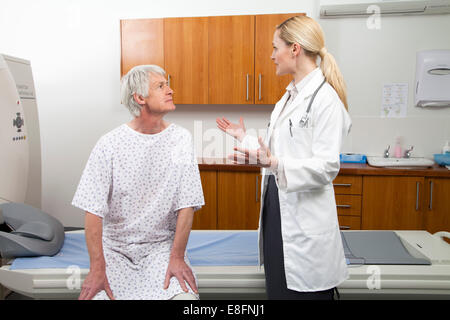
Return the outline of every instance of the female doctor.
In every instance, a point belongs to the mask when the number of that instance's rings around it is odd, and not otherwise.
[[[322,29],[317,22],[307,16],[296,16],[285,21],[277,27],[274,34],[272,59],[276,66],[276,75],[292,74],[293,78],[285,93],[272,112],[265,141],[246,134],[243,119],[235,124],[224,118],[216,120],[218,127],[241,142],[243,148],[234,148],[237,152],[229,157],[238,163],[251,163],[263,168],[261,211],[259,225],[259,241],[260,263],[264,265],[268,299],[334,299],[334,289],[348,277],[347,267],[338,222],[334,191],[332,182],[340,170],[339,155],[343,138],[347,135],[351,126],[351,121],[347,111],[346,91],[342,75],[332,55],[326,51]],[[321,59],[320,68],[315,64],[319,55]]]

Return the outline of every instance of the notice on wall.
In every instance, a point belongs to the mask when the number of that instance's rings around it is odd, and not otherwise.
[[[408,83],[387,83],[383,85],[382,99],[381,110],[381,118],[402,118],[407,116],[407,110],[408,88]]]

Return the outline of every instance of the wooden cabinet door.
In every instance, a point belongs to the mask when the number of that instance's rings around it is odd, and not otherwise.
[[[200,173],[205,203],[205,205],[199,210],[194,213],[194,219],[192,229],[198,229],[213,230],[217,229],[217,171],[205,171],[201,170]]]
[[[134,19],[132,20],[121,20],[121,76],[125,75],[129,70],[138,65],[156,64],[164,69],[164,28],[163,19]]]
[[[174,92],[174,102],[180,104],[208,104],[208,17],[202,17],[200,18],[168,18],[164,19],[164,48],[165,68],[170,85]]]
[[[254,72],[254,28],[255,16],[218,16],[209,18],[209,104],[253,104]]]
[[[381,177],[365,176],[363,180],[362,219],[362,229],[371,230],[418,230],[423,229],[423,205],[422,200],[424,192],[424,177],[403,177],[393,176],[389,177],[385,176]]]
[[[446,231],[450,232],[450,179],[438,178],[427,178],[425,181],[424,213],[425,217],[425,227],[428,232],[433,233],[440,231]]]
[[[269,15],[257,15],[255,24],[255,87],[255,104],[275,104],[283,95],[287,86],[292,79],[292,75],[277,76],[275,65],[271,59],[271,55],[273,50],[273,35],[277,26],[287,19],[298,14],[271,14]]]
[[[259,214],[260,206],[260,190],[261,174],[252,172],[218,171],[218,229],[233,230],[244,230],[249,229],[254,230],[258,229]]]

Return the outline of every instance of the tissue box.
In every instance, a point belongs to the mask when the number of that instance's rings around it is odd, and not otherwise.
[[[346,153],[344,154],[340,154],[340,162],[345,163],[363,163],[363,164],[367,162],[367,159],[365,155],[361,154],[358,154]]]

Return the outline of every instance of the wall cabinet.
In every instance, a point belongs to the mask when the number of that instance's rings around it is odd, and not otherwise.
[[[174,102],[180,104],[274,104],[280,99],[286,87],[291,80],[291,76],[275,76],[275,66],[271,59],[273,34],[277,25],[298,13],[290,14],[256,15],[147,19],[121,20],[121,75],[125,74],[134,66],[142,64],[157,64],[166,70],[168,79],[174,92]]]
[[[211,104],[253,104],[254,56],[254,16],[219,16],[217,17],[209,17],[209,73],[211,80],[209,83],[209,98],[208,102]]]
[[[150,64],[155,64],[160,66],[164,66],[164,19],[138,19],[136,20],[121,20],[121,75],[125,75],[132,68],[137,65]]]
[[[275,104],[283,95],[287,86],[292,79],[291,75],[277,76],[276,73],[276,69],[274,64],[270,57],[273,50],[273,35],[277,25],[281,24],[282,22],[295,15],[301,15],[299,14],[272,14],[268,15],[257,15],[255,19],[255,86],[254,90],[255,94],[254,100],[255,104]]]
[[[168,18],[164,19],[164,63],[161,65],[166,71],[170,87],[174,90],[174,99],[175,103],[186,104],[204,104],[208,103],[208,71],[208,18]]]

